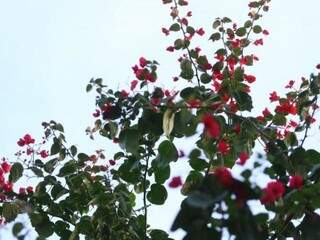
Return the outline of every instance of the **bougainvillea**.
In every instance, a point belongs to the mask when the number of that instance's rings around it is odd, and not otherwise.
[[[316,66],[315,72],[308,77],[302,77],[300,81],[291,79],[284,88],[288,92],[282,96],[275,90],[265,97],[270,100],[270,106],[263,107],[261,114],[253,115],[253,102],[250,95],[252,84],[259,84],[259,79],[248,69],[260,60],[252,51],[266,42],[270,31],[257,24],[261,17],[269,10],[270,0],[258,0],[249,3],[248,21],[237,23],[228,17],[216,18],[213,22],[212,29],[192,26],[192,13],[186,0],[163,0],[163,5],[168,5],[172,24],[159,29],[170,41],[164,51],[180,53],[177,64],[180,75],[172,74],[172,84],[184,81],[183,88],[176,86],[172,90],[159,83],[157,71],[160,66],[158,62],[142,56],[132,66],[132,78],[128,89],[114,90],[105,85],[101,78],[91,79],[86,88],[87,92],[95,90],[96,100],[92,115],[94,124],[86,129],[87,135],[93,140],[98,137],[111,141],[122,149],[110,157],[103,148],[86,154],[67,142],[62,124],[52,121],[42,123],[44,134],[42,140],[34,139],[29,133],[18,139],[16,160],[2,159],[0,170],[0,223],[14,222],[12,233],[18,239],[29,239],[29,229],[19,221],[19,214],[26,213],[40,240],[53,236],[66,240],[83,239],[101,240],[136,239],[170,240],[170,232],[158,229],[152,229],[148,223],[148,210],[150,206],[165,204],[168,195],[167,188],[179,189],[185,197],[172,224],[171,230],[184,229],[186,240],[233,239],[245,240],[288,239],[320,239],[319,223],[320,215],[316,212],[320,205],[320,154],[317,150],[306,148],[305,141],[309,136],[310,129],[316,122],[317,102],[320,91],[320,64]],[[177,161],[184,161],[189,172],[186,176],[172,176],[171,169]],[[206,38],[212,43],[212,51],[207,54],[197,45],[197,38]],[[187,143],[190,149],[187,155],[180,149],[177,139]],[[259,143],[265,152],[256,156],[253,149]],[[233,173],[232,168],[241,166],[239,175]],[[264,176],[264,182],[254,179],[257,174]],[[35,182],[24,184],[29,177],[35,177]],[[251,203],[257,203],[261,212],[253,208]]]

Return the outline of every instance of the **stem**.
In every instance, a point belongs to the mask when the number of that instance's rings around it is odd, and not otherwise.
[[[145,239],[147,240],[147,216],[148,212],[147,208],[148,208],[147,204],[147,200],[146,195],[147,189],[146,184],[147,186],[147,175],[149,164],[149,156],[147,156],[146,161],[146,167],[144,173],[143,180],[144,184],[143,199],[143,205],[144,213],[145,227],[144,231],[145,235]]]
[[[304,135],[304,136],[299,147],[302,147],[307,137],[308,133],[311,123],[308,119],[307,119],[303,125],[307,126],[306,127],[306,129]],[[308,117],[313,118],[315,114],[316,110],[316,108],[314,108],[312,112],[311,116]],[[317,97],[316,95],[312,101],[313,102],[316,104],[317,104]]]
[[[198,85],[199,87],[201,86],[200,81],[199,72],[198,74],[198,69],[194,61],[191,56],[191,51],[188,45],[187,47],[185,47],[187,51],[189,60],[191,61],[191,65],[192,64],[195,71],[195,76],[197,80]],[[186,33],[183,27],[183,25],[180,20],[182,19],[178,16],[178,21],[180,25],[180,28],[184,38],[185,41],[186,38]],[[178,5],[176,0],[174,0],[175,8],[178,9]]]

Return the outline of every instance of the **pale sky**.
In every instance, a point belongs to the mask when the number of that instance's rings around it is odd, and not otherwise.
[[[94,110],[94,94],[85,93],[85,86],[91,77],[102,77],[107,85],[114,88],[128,88],[130,81],[134,79],[131,68],[141,56],[160,62],[158,85],[167,86],[172,76],[178,74],[177,56],[164,50],[175,39],[165,37],[161,32],[161,27],[168,27],[171,23],[168,6],[163,6],[161,0],[46,0],[0,0],[0,81],[1,85],[0,96],[1,115],[0,124],[0,133],[2,137],[0,148],[0,157],[4,156],[14,160],[13,154],[17,149],[16,140],[27,132],[39,139],[42,135],[41,122],[53,119],[64,124],[69,143],[77,143],[80,148],[89,152],[100,147],[112,149],[112,144],[99,141],[92,142],[84,133],[85,128],[93,123],[91,114]],[[290,80],[299,80],[302,75],[308,76],[320,60],[319,38],[320,40],[319,17],[320,2],[316,0],[301,1],[295,0],[272,0],[270,9],[261,22],[263,28],[268,29],[270,34],[265,41],[265,45],[253,50],[261,59],[251,71],[258,77],[252,91],[258,112],[269,104],[268,95],[273,89],[283,93],[285,84]],[[246,19],[248,1],[238,0],[190,0],[190,8],[193,12],[191,25],[205,28],[206,36],[199,43],[209,56],[213,56],[216,46],[206,40],[212,33],[211,24],[216,17],[228,16],[240,24]],[[156,228],[169,229],[180,203],[179,190],[171,191],[166,205],[153,208],[150,212],[151,225]],[[183,166],[188,163],[178,162],[172,174],[184,175],[186,170]],[[8,235],[2,238],[9,239]],[[109,156],[113,155],[111,150]]]

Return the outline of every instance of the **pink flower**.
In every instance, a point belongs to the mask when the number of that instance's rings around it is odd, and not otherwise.
[[[93,117],[98,118],[100,116],[100,112],[97,108],[96,110],[93,114],[92,113]]]
[[[269,98],[271,102],[278,101],[280,98],[274,90],[271,94],[270,92],[270,97]]]
[[[301,189],[303,185],[303,180],[302,176],[298,175],[294,175],[296,176],[291,176],[289,182],[289,187],[292,188]]]
[[[143,68],[147,65],[147,61],[144,57],[140,57],[139,61],[139,65]]]
[[[197,30],[196,33],[201,36],[203,36],[205,34],[205,30],[204,32],[203,28],[201,28]]]
[[[138,80],[135,80],[131,81],[131,83],[130,90],[133,91],[136,87],[138,83]]]
[[[248,83],[252,83],[256,81],[256,77],[252,75],[246,75],[245,73],[244,78]]]
[[[49,155],[48,151],[44,150],[43,150],[39,152],[40,156],[43,158],[47,158]]]
[[[177,177],[173,177],[169,183],[169,187],[172,188],[176,188],[182,186],[183,184],[180,176],[175,176]]]
[[[24,187],[20,187],[19,190],[19,194],[21,195],[25,195],[26,193],[26,189]]]
[[[1,163],[1,167],[4,173],[9,173],[11,169],[11,165],[7,162],[5,161]]]

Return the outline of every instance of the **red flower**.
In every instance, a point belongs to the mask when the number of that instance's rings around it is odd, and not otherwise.
[[[17,143],[20,147],[24,147],[22,146],[32,144],[36,141],[28,134],[26,134],[24,137],[19,139]]]
[[[11,169],[11,165],[7,162],[5,161],[1,163],[1,167],[4,173],[9,173]]]
[[[206,114],[202,119],[202,121],[204,125],[204,129],[206,133],[210,136],[214,138],[218,138],[220,135],[221,130],[220,129],[220,125],[215,119],[212,115],[208,114]]]
[[[241,152],[239,156],[239,161],[237,163],[240,165],[244,165],[249,158],[249,154],[245,152]]]
[[[204,32],[203,28],[201,28],[197,30],[196,33],[201,36],[203,36],[205,34],[205,30]]]
[[[222,139],[217,145],[218,152],[219,152],[223,155],[227,155],[229,153],[230,149],[230,145],[224,141]]]
[[[97,108],[96,111],[91,115],[94,117],[98,118],[100,116],[100,112]]]
[[[26,193],[26,189],[24,187],[20,187],[19,190],[19,194],[21,195],[25,195]]]
[[[129,94],[127,91],[123,90],[121,92],[121,96],[122,98],[126,98],[130,95]]]
[[[9,182],[4,183],[3,188],[4,191],[7,192],[12,192],[13,188],[13,183],[12,183],[8,181]]]
[[[219,167],[215,169],[214,173],[217,177],[222,185],[228,187],[232,186],[233,180],[232,174],[231,173],[229,169],[225,167]]]
[[[162,32],[167,36],[169,35],[170,31],[167,29],[166,28],[162,28]]]
[[[180,176],[175,176],[177,177],[173,177],[169,183],[169,187],[172,188],[176,188],[180,186],[182,186],[182,181]]]
[[[25,144],[27,145],[35,143],[35,140],[28,134],[27,133],[24,137]]]
[[[172,46],[170,46],[165,49],[170,52],[174,52],[175,48]]]
[[[273,181],[268,183],[267,187],[263,189],[264,194],[263,195],[260,200],[261,200],[262,204],[268,204],[272,203],[283,196],[285,189],[283,183],[279,181]]]
[[[192,16],[192,12],[190,11],[188,11],[187,14],[188,17],[191,17]]]
[[[131,81],[131,83],[130,90],[133,91],[136,87],[138,83],[138,80],[135,80]]]
[[[271,115],[270,110],[269,112],[268,108],[265,108],[262,113],[264,117],[267,117]]]
[[[289,186],[290,188],[294,188],[301,189],[303,185],[303,178],[299,175],[294,175],[296,176],[291,176],[289,182]]]
[[[290,80],[289,83],[284,87],[286,88],[290,88],[290,90],[293,86],[295,82],[294,80]]]
[[[42,158],[45,158],[49,156],[49,155],[48,151],[44,150],[40,151],[39,153]]]
[[[258,39],[254,41],[254,45],[258,46],[259,45],[263,45],[263,39]]]
[[[268,30],[264,30],[261,32],[265,35],[269,35],[269,31]]]
[[[245,73],[244,78],[248,83],[252,83],[256,81],[256,77],[252,75],[246,75]]]
[[[278,101],[280,98],[274,90],[271,94],[270,92],[270,97],[269,98],[271,102]]]
[[[297,114],[297,110],[295,104],[288,102],[290,101],[286,101],[282,103],[276,107],[275,111],[278,113],[290,114],[294,115]]]
[[[140,57],[139,61],[139,65],[143,68],[147,65],[147,61],[144,57]]]
[[[161,98],[152,97],[151,99],[151,103],[156,106],[159,105],[160,105],[161,101]]]
[[[33,187],[32,186],[28,186],[26,189],[27,192],[29,193],[33,193]]]

